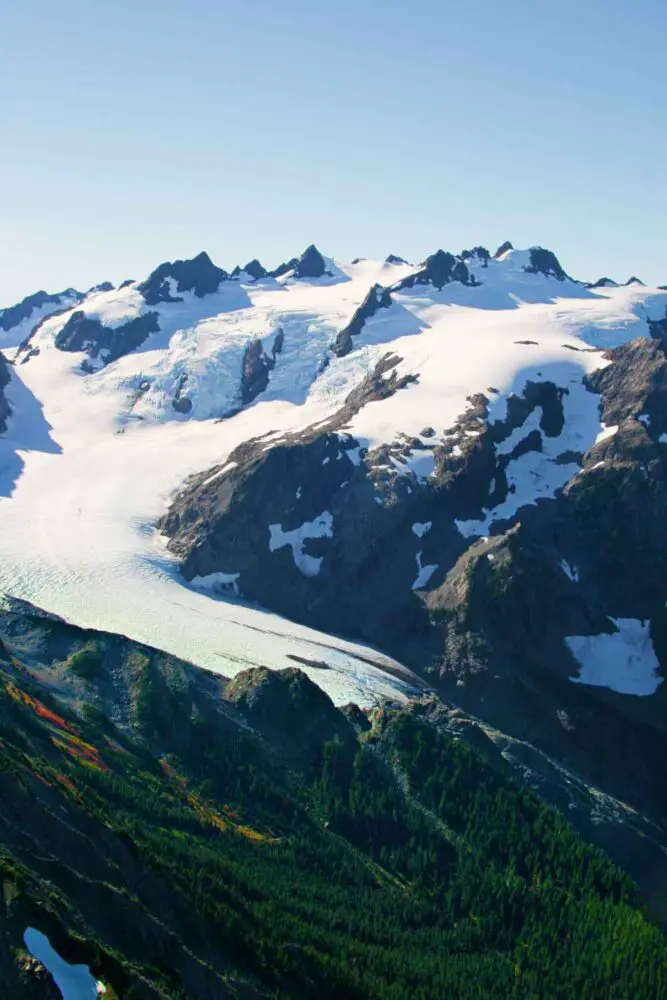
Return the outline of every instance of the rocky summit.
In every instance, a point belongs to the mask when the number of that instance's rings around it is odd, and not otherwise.
[[[270,269],[257,258],[227,271],[204,254],[159,265],[145,279],[32,297],[0,311],[0,588],[7,596],[0,610],[0,861],[5,889],[0,918],[0,984],[17,1000],[52,995],[38,931],[66,962],[82,966],[114,997],[393,997],[666,996],[667,758],[667,291],[638,280],[578,279],[550,248],[498,246],[435,251],[414,264],[397,255],[343,262],[311,245]],[[543,949],[562,939],[557,976],[544,983]],[[388,962],[400,938],[402,963]]]

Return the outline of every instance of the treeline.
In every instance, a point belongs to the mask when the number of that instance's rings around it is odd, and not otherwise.
[[[210,719],[189,720],[176,741],[179,751],[162,755],[118,732],[103,719],[76,720],[80,736],[100,749],[104,767],[86,765],[58,748],[46,721],[36,718],[27,705],[0,697],[0,768],[11,781],[4,783],[6,816],[19,806],[18,789],[36,774],[49,793],[68,797],[68,809],[84,811],[89,836],[96,829],[116,838],[131,855],[136,877],[128,887],[119,865],[115,890],[142,901],[164,894],[164,922],[177,912],[190,915],[178,930],[186,949],[224,955],[226,965],[255,981],[259,996],[361,1000],[657,1000],[667,997],[667,939],[640,912],[633,884],[598,850],[585,843],[558,812],[493,769],[476,753],[409,711],[385,711],[369,733],[349,742],[329,741],[301,774],[285,767],[274,750],[230,724],[226,729]],[[91,932],[89,961],[123,979],[121,996],[145,996],[135,983],[152,981],[165,997],[184,998],[176,973],[147,951],[140,972]],[[43,898],[59,900],[50,919],[78,907],[73,880],[59,886],[57,866]]]

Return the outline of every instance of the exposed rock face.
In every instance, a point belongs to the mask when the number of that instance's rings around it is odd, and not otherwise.
[[[259,261],[255,258],[250,261],[241,269],[256,280],[259,280],[267,276],[267,271]]]
[[[476,246],[471,249],[462,251],[461,256],[462,260],[477,259],[481,261],[483,267],[487,267],[491,256],[488,250],[482,246]]]
[[[187,376],[183,376],[179,382],[172,402],[172,405],[175,411],[185,415],[191,412],[192,408],[192,402],[187,395]]]
[[[392,264],[396,265],[401,264],[407,264],[408,262],[403,258],[394,254],[390,254],[386,257],[385,262],[387,264]]]
[[[450,699],[519,740],[527,740],[667,824],[667,803],[661,790],[667,781],[667,685],[660,684],[652,697],[634,698],[602,688],[573,684],[580,670],[565,637],[614,635],[617,619],[647,621],[658,660],[667,666],[667,585],[663,576],[667,558],[667,444],[667,364],[661,340],[642,338],[607,353],[611,363],[587,379],[588,389],[600,395],[601,421],[617,429],[583,455],[566,450],[553,461],[581,468],[561,492],[494,523],[484,538],[462,535],[455,523],[482,517],[510,497],[509,465],[530,452],[540,452],[563,432],[567,385],[528,381],[522,393],[508,397],[506,418],[490,422],[488,396],[471,396],[468,409],[450,429],[425,428],[419,439],[401,438],[370,453],[344,431],[349,417],[368,401],[401,389],[394,358],[350,396],[343,411],[326,424],[274,444],[248,442],[229,457],[236,465],[211,481],[212,469],[190,481],[162,523],[187,578],[219,571],[237,574],[241,594],[300,621],[377,644],[428,676]],[[428,478],[410,471],[424,460],[432,462]],[[635,782],[638,773],[650,774],[640,790]],[[606,731],[595,750],[592,732]],[[622,759],[623,734],[627,732],[627,756]]]
[[[295,276],[299,278],[318,278],[325,274],[326,270],[326,265],[324,259],[319,251],[312,243],[303,253],[297,262],[295,269]]]
[[[497,259],[501,257],[506,253],[514,249],[513,244],[509,241],[505,241],[499,246],[493,255],[493,259]]]
[[[360,334],[367,319],[372,318],[380,308],[388,308],[392,303],[391,295],[388,289],[378,284],[374,284],[370,289],[364,300],[355,311],[350,321],[344,329],[339,332],[332,346],[332,354],[339,357],[346,355],[352,350],[354,346],[352,338]]]
[[[298,258],[292,258],[268,273],[270,277],[278,278],[293,271],[295,278],[304,279],[321,277],[327,273],[325,258],[312,243]]]
[[[611,287],[618,287],[618,283],[612,279],[608,277],[602,277],[595,282],[589,284],[586,286],[590,288]]]
[[[62,293],[50,294],[42,290],[24,298],[19,304],[0,310],[0,330],[9,331],[20,323],[29,318],[34,311],[48,305],[53,305],[55,311],[60,306],[65,298],[80,300],[85,296],[73,289],[68,289]]]
[[[342,411],[326,424],[286,438],[277,446],[267,446],[261,439],[241,446],[229,456],[229,471],[209,470],[190,482],[161,523],[189,578],[219,571],[238,574],[242,595],[330,631],[342,631],[382,645],[418,664],[431,627],[417,592],[423,566],[432,566],[435,579],[445,573],[466,546],[452,519],[479,517],[485,504],[503,503],[508,494],[507,465],[526,451],[542,449],[541,432],[554,437],[563,429],[562,391],[550,383],[528,383],[522,396],[511,399],[506,420],[486,427],[487,397],[473,397],[460,422],[439,439],[427,434],[427,443],[405,438],[366,455],[342,428],[367,403],[408,389],[413,376],[398,377],[395,357],[389,356],[350,394]],[[495,445],[503,441],[537,408],[541,408],[540,429],[528,433],[506,454],[496,454]],[[409,472],[410,463],[422,457],[433,461],[433,472],[427,481]],[[425,537],[417,537],[410,524],[429,525]]]
[[[10,369],[4,356],[1,352],[0,355],[0,434],[5,432],[7,428],[7,420],[11,413],[11,408],[6,398],[4,391],[11,381]]]
[[[663,348],[667,348],[667,313],[664,318],[656,321],[648,320],[649,329],[652,337],[662,342]]]
[[[268,273],[270,277],[278,278],[294,270],[298,263],[298,258],[295,257],[283,263],[273,270]]]
[[[553,252],[542,247],[531,247],[530,254],[531,263],[526,269],[527,272],[536,274],[540,273],[548,277],[553,277],[560,281],[564,280],[568,277],[561,266],[557,258]]]
[[[114,290],[114,284],[108,281],[105,281],[93,286],[88,290],[87,295],[103,292],[108,292]]]
[[[476,283],[463,260],[446,251],[439,250],[425,260],[420,270],[402,279],[393,287],[397,290],[405,288],[410,288],[420,284],[431,284],[440,291],[449,282],[457,281],[467,285]]]
[[[242,365],[241,382],[241,405],[247,405],[267,388],[271,371],[275,367],[277,355],[282,351],[284,340],[284,333],[282,329],[277,331],[274,340],[271,355],[266,354],[261,339],[256,339],[249,344],[244,354]]]
[[[145,313],[115,328],[104,326],[99,320],[88,317],[81,311],[75,311],[55,337],[55,345],[59,350],[71,352],[86,352],[90,358],[99,358],[107,364],[137,348],[152,334],[159,330],[158,314],[154,312]]]
[[[644,282],[636,276],[631,276],[625,283],[626,287],[627,286],[635,284],[642,286],[644,286]]]
[[[155,305],[161,302],[176,302],[183,300],[176,293],[191,292],[199,298],[217,291],[219,284],[229,276],[226,271],[214,265],[207,253],[203,252],[189,260],[179,260],[162,264],[138,287],[148,305]],[[175,283],[175,291],[171,283]]]

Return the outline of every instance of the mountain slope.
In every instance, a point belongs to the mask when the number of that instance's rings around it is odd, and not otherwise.
[[[247,670],[230,682],[117,636],[84,631],[15,604],[0,613],[3,648],[0,670],[0,861],[4,889],[0,915],[0,987],[14,999],[48,995],[48,975],[25,954],[26,927],[45,935],[66,962],[86,964],[111,998],[338,997],[406,998],[439,996],[516,998],[528,996],[659,997],[667,987],[666,939],[639,912],[634,886],[600,852],[586,845],[559,815],[449,734],[446,709],[431,702],[376,710],[367,717],[351,708],[342,713],[301,671]]]
[[[311,248],[270,272],[256,260],[227,272],[205,255],[160,265],[147,279],[92,291],[64,311],[35,324],[15,354],[4,394],[11,412],[0,442],[0,587],[86,626],[115,630],[231,677],[249,667],[300,667],[337,702],[372,706],[388,696],[404,700],[431,688],[479,721],[505,761],[566,809],[577,807],[565,787],[594,788],[605,806],[579,823],[639,879],[657,911],[665,906],[657,888],[667,845],[665,713],[664,529],[667,293],[637,283],[575,281],[550,250],[503,245],[492,255],[481,246],[455,255],[441,249],[416,265],[397,257],[344,264]]]

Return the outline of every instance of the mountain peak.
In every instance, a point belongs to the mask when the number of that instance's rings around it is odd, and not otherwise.
[[[530,265],[524,269],[529,273],[540,273],[548,277],[553,277],[560,281],[565,280],[568,276],[564,270],[555,254],[551,251],[543,247],[538,246],[530,247]]]
[[[321,277],[326,271],[326,266],[325,261],[322,255],[315,245],[311,243],[298,259],[295,269],[295,276],[299,278],[314,278]]]
[[[464,261],[461,258],[439,248],[434,254],[430,255],[423,261],[419,271],[406,277],[399,282],[397,287],[403,288],[412,287],[416,284],[431,284],[439,290],[452,281],[456,281],[466,284],[471,283],[470,274]]]
[[[201,298],[216,291],[222,281],[228,277],[227,272],[213,264],[207,252],[203,251],[193,258],[163,263],[149,275],[148,279],[139,285],[139,289],[148,305],[154,305],[160,302],[168,302],[183,301],[179,297],[174,295],[168,279],[174,279],[178,292],[192,291],[196,297]]]
[[[266,277],[267,272],[261,263],[257,258],[254,258],[247,263],[246,263],[242,270],[248,274],[256,280]]]
[[[508,252],[514,250],[513,244],[509,241],[505,241],[498,247],[493,255],[493,259],[498,259]]]

